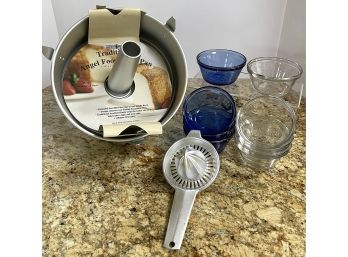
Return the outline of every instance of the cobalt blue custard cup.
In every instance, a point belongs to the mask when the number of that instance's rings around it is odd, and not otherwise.
[[[223,140],[227,138],[229,138],[233,136],[235,132],[235,122],[232,124],[231,125],[229,129],[221,133],[217,134],[202,134],[201,132],[201,136],[205,139],[209,141],[218,141]],[[190,126],[183,118],[183,129],[186,135],[192,130],[196,130],[198,129],[193,126]]]
[[[185,98],[183,106],[183,128],[186,135],[192,130],[200,130],[202,137],[212,143],[220,153],[235,133],[235,128],[236,108],[235,103],[231,95],[226,91],[218,87],[210,86],[206,86],[195,90]]]
[[[230,137],[222,140],[216,141],[209,141],[214,147],[217,151],[219,153],[221,153],[225,148],[232,137],[232,136]]]
[[[228,143],[233,136],[235,132],[235,130],[233,127],[231,130],[217,135],[201,135],[201,136],[212,144],[219,154],[220,153],[225,149],[225,148]],[[185,135],[189,135],[187,134],[192,130],[184,126],[183,127]]]
[[[183,106],[183,117],[185,126],[190,129],[200,130],[202,135],[213,135],[220,134],[234,127],[236,115],[236,108],[234,100],[230,94],[222,88],[211,86],[205,86],[195,90],[185,98]]]
[[[202,52],[197,55],[197,61],[201,71],[204,80],[209,83],[215,85],[228,85],[234,83],[237,79],[241,71],[245,65],[247,60],[245,56],[238,52],[226,49],[210,49]]]

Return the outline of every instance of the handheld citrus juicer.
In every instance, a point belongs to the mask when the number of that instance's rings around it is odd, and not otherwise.
[[[194,201],[197,193],[211,185],[218,175],[220,163],[218,154],[213,145],[201,137],[200,131],[196,130],[191,130],[189,134],[184,138],[178,141],[171,146],[166,153],[163,163],[163,173],[168,183],[175,189],[175,193],[166,234],[164,243],[164,247],[171,249],[180,249]]]

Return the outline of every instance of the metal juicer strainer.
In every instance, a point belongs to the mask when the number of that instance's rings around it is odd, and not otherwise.
[[[218,175],[220,163],[218,154],[212,144],[201,138],[200,131],[192,130],[186,137],[173,144],[168,150],[164,158],[163,165],[163,169],[164,175],[168,183],[175,189],[175,193],[166,234],[164,244],[165,247],[171,249],[180,249],[194,201],[197,193],[211,185]]]

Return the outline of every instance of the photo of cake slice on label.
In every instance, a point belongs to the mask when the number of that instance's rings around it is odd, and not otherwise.
[[[98,46],[87,44],[80,49],[71,59],[65,72],[64,77],[64,81],[70,81],[76,92],[72,94],[73,90],[63,90],[64,95],[70,96],[76,94],[89,94],[95,91],[93,87],[100,86],[101,82],[103,84],[111,69],[115,61],[117,52],[115,48],[107,48],[103,46]],[[70,99],[75,99],[78,97],[70,97]]]
[[[150,68],[146,65],[138,65],[137,71],[144,76],[147,80],[151,94],[153,103],[154,105],[154,109],[161,109],[168,108],[171,101],[171,97],[172,95],[169,77],[166,71],[159,67]]]
[[[62,83],[64,98],[70,112],[79,122],[92,129],[97,131],[101,124],[113,124],[129,122],[158,122],[165,114],[170,106],[172,98],[172,86],[170,77],[166,63],[161,55],[160,55],[151,47],[140,42],[141,50],[141,58],[138,65],[133,79],[135,87],[133,92],[129,96],[122,98],[118,98],[108,94],[105,88],[105,80],[109,75],[117,58],[119,44],[111,44],[106,46],[86,45],[81,47],[72,57],[68,62]]]
[[[104,95],[104,91],[97,87],[105,86],[103,85],[112,68],[117,57],[117,45],[101,46],[87,44],[80,49],[70,60],[64,75],[64,80],[69,80],[74,88],[76,90],[63,90],[66,100],[70,100],[82,99]],[[150,62],[138,64],[136,74],[141,75],[143,78],[138,77],[139,82],[137,83],[139,88],[135,93],[140,92],[140,88],[143,90],[142,100],[147,99],[153,103],[148,105],[150,109],[161,109],[168,108],[170,104],[172,94],[171,89],[171,85],[167,71],[158,66],[151,66]],[[128,99],[122,100],[126,103],[139,104],[140,93],[138,97],[137,95],[132,96]],[[143,84],[145,83],[144,78],[147,82],[145,87]],[[84,96],[80,94],[91,94]],[[115,100],[114,102],[120,102]]]
[[[107,48],[103,46],[97,46],[88,44],[80,49],[71,59],[65,73],[65,78],[69,78],[75,73],[78,77],[91,83],[96,82],[104,82],[110,71],[116,59],[117,54],[115,53],[117,52],[115,48]]]

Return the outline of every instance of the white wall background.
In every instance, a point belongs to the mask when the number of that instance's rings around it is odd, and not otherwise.
[[[284,29],[292,28],[292,22],[293,11],[299,9],[286,7],[294,1],[296,6],[303,6],[298,3],[304,0],[242,0],[220,0],[214,1],[188,0],[160,0],[142,1],[138,0],[98,1],[93,0],[85,1],[52,0],[53,15],[49,0],[43,0],[43,23],[47,22],[46,27],[43,31],[43,39],[52,38],[52,42],[42,42],[49,46],[56,47],[58,41],[54,36],[57,32],[60,38],[77,21],[88,14],[88,10],[95,8],[95,5],[105,5],[110,8],[131,7],[140,8],[164,23],[172,16],[177,20],[177,27],[175,33],[184,51],[187,61],[189,76],[194,77],[199,70],[196,60],[196,56],[200,51],[211,48],[226,48],[238,51],[244,54],[248,60],[261,56],[276,56],[285,53],[287,57],[296,61],[305,60],[304,56],[294,55],[302,51],[292,51],[293,43],[286,41],[291,38]],[[299,20],[295,26],[303,27],[306,25]],[[55,17],[56,29],[51,17]],[[48,83],[43,81],[43,88]],[[302,44],[295,47],[301,48]],[[299,33],[305,30],[301,28]],[[301,54],[305,53],[304,49]]]
[[[42,9],[42,44],[48,46],[54,47],[55,48],[58,43],[59,39],[56,23],[53,10],[52,5],[50,0],[43,0],[42,3],[43,4]],[[51,62],[48,60],[43,56],[42,57],[42,87],[45,87],[51,84],[50,78],[50,74]]]
[[[305,83],[306,79],[306,71],[305,67],[306,61],[306,36],[305,23],[306,4],[304,0],[287,0],[286,10],[284,16],[283,26],[277,55],[283,57],[293,60],[299,63],[302,67],[304,71],[301,77],[297,82],[294,89],[299,89],[300,83]],[[306,92],[304,87],[303,96]]]

